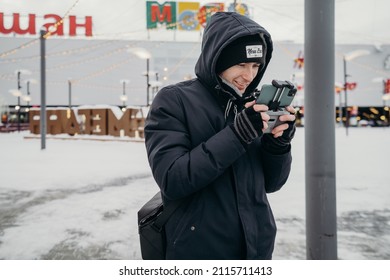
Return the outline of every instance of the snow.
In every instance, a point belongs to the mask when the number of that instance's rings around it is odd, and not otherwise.
[[[0,259],[115,259],[119,260],[140,259],[137,225],[137,210],[158,191],[149,168],[144,143],[125,137],[83,137],[76,140],[70,136],[47,137],[45,150],[40,150],[40,140],[31,136],[29,132],[0,134]],[[338,258],[347,260],[390,259],[390,174],[388,170],[390,151],[390,128],[350,128],[348,137],[343,128],[336,128],[336,166],[338,233]],[[282,190],[269,196],[277,223],[278,231],[273,259],[306,259],[305,236],[305,181],[304,128],[298,128],[293,144],[293,164],[290,178]]]

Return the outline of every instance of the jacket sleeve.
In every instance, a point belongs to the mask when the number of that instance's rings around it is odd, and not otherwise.
[[[164,88],[156,95],[147,117],[145,127],[145,143],[148,155],[148,159],[155,179],[165,197],[172,200],[182,198],[198,191],[205,187],[213,181],[219,176],[239,157],[245,152],[245,149],[230,127],[226,127],[195,147],[191,144],[191,139],[184,107],[180,98],[175,92],[174,88]],[[196,115],[192,117],[196,120]]]
[[[281,189],[286,182],[289,176],[291,168],[292,158],[291,154],[291,150],[284,154],[278,155],[272,154],[262,148],[260,148],[261,161],[263,162],[263,166],[266,192],[269,193],[275,192]]]

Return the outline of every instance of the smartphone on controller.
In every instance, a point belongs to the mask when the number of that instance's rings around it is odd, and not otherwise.
[[[286,114],[291,114],[284,107],[291,105],[297,91],[296,87],[289,81],[285,81],[273,80],[271,84],[266,84],[262,86],[261,91],[255,94],[257,95],[256,102],[258,104],[266,104],[269,108],[268,112],[270,119],[268,122],[269,127],[267,129],[264,133],[270,133],[274,127],[284,123],[279,121],[279,116]]]
[[[283,81],[273,80],[271,84],[266,84],[262,86],[260,92],[256,93],[258,96],[256,100],[256,104],[264,104],[268,106],[272,110],[277,111],[287,106],[291,105],[292,102],[296,94],[297,90],[295,86],[291,82],[287,81]]]

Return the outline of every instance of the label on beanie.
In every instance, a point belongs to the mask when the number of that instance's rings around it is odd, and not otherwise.
[[[249,45],[251,46],[246,46],[246,52],[247,58],[250,58],[263,57],[262,45]]]

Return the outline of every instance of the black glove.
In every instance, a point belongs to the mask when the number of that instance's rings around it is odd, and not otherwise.
[[[235,133],[243,143],[249,144],[256,138],[263,134],[262,130],[263,128],[263,121],[260,113],[254,110],[253,106],[246,108],[239,113],[236,117],[233,124],[231,126]]]
[[[289,151],[290,149],[290,143],[294,136],[296,131],[295,120],[293,121],[285,122],[289,125],[288,127],[283,133],[280,137],[275,138],[274,139],[273,134],[265,134],[262,138],[262,144],[265,150],[273,154],[279,154],[277,155],[283,154]]]

